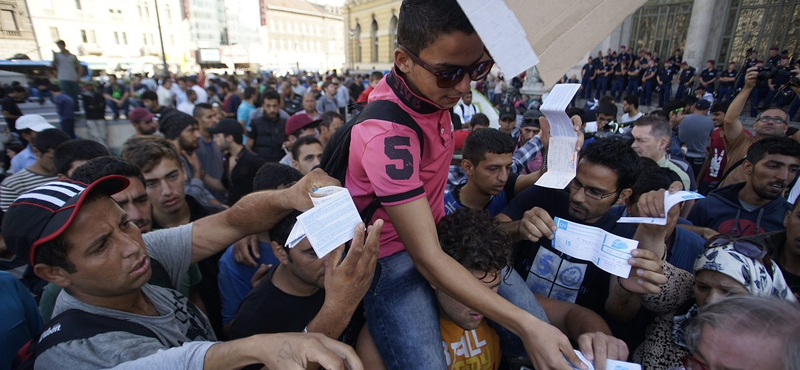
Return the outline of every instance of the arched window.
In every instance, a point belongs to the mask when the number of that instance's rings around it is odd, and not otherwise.
[[[355,58],[356,62],[362,62],[362,56],[361,33],[361,26],[357,22],[354,34],[355,41],[356,45],[354,49],[355,53]]]
[[[397,47],[397,28],[398,18],[393,15],[390,21],[389,29],[389,33],[391,45],[389,52],[390,53],[389,58],[390,62],[394,60],[394,51]]]
[[[378,62],[378,55],[379,43],[377,34],[378,30],[378,26],[377,21],[373,20],[371,30],[372,52],[372,62]]]

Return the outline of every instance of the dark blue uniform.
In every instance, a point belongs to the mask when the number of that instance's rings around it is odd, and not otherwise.
[[[739,77],[736,83],[736,86],[737,90],[741,90],[743,88],[746,71],[750,68],[754,67],[756,63],[756,59],[746,59],[743,64],[742,68],[743,72]]]
[[[704,69],[700,74],[700,79],[704,82],[709,84],[705,88],[707,93],[714,93],[714,82],[708,83],[718,77],[718,71],[712,68],[713,69]]]
[[[642,76],[642,67],[633,65],[628,68],[628,81],[626,95],[630,96],[632,95],[639,96],[639,88]]]
[[[606,63],[601,65],[599,69],[596,70],[597,75],[596,80],[597,84],[596,89],[596,97],[598,100],[601,96],[606,94],[607,90],[607,81],[608,77],[607,74],[612,73],[612,68],[610,64]]]
[[[718,91],[718,102],[727,101],[731,101],[733,95],[734,81],[726,82],[720,80]],[[738,73],[736,70],[731,71],[727,70],[720,73],[720,78],[735,78]]]
[[[777,69],[776,76],[772,80],[773,91],[771,89],[763,105],[768,106],[774,101],[774,104],[779,108],[781,108],[793,100],[795,96],[793,91],[789,87],[781,88],[788,84],[791,78],[791,68],[784,66],[779,66]]]
[[[644,96],[643,105],[651,105],[652,101],[652,94],[657,83],[656,76],[658,72],[658,66],[654,66],[646,69],[643,76],[644,84]],[[652,76],[652,78],[648,77]]]
[[[686,91],[692,87],[689,81],[695,76],[696,72],[695,67],[690,67],[686,69],[681,69],[679,79],[679,83],[678,87],[676,91],[675,99],[679,100],[683,99]]]
[[[659,97],[659,102],[658,107],[663,107],[665,101],[669,101],[671,97],[671,86],[674,76],[674,70],[669,66],[661,69],[658,73],[658,77],[661,82],[660,86],[661,90]]]
[[[618,63],[613,70],[614,74],[614,78],[613,83],[610,94],[615,97],[616,101],[622,101],[622,94],[624,90],[625,82],[625,69]]]
[[[591,98],[592,94],[592,86],[596,68],[592,61],[592,63],[588,63],[583,66],[583,75],[581,83],[584,89],[581,92],[581,98]]]

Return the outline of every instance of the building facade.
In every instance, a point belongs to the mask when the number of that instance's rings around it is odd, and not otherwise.
[[[267,41],[266,51],[259,61],[263,69],[274,70],[280,75],[290,71],[296,72],[301,70],[312,71],[326,71],[343,68],[345,64],[345,51],[344,24],[341,7],[325,7],[300,0],[259,0],[261,4],[262,33]]]
[[[42,59],[39,55],[30,17],[26,5],[25,0],[0,0],[0,59],[8,59],[20,54],[25,55],[32,59]]]
[[[347,46],[347,69],[366,72],[374,70],[388,71],[392,68],[397,41],[396,35],[397,25],[401,0],[348,0],[345,4],[348,41]]]

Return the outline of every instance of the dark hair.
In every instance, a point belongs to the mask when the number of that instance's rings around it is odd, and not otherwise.
[[[332,111],[328,111],[324,113],[323,112],[321,120],[322,118],[322,120],[319,125],[328,128],[330,127],[330,125],[334,119],[334,118],[338,118],[344,122],[345,118],[340,114],[338,112]]]
[[[158,97],[156,92],[151,90],[146,90],[148,91],[143,92],[140,98],[143,100],[158,101]]]
[[[48,151],[57,147],[62,143],[71,139],[66,133],[58,129],[53,128],[40,131],[33,140],[33,147],[43,155]]]
[[[683,102],[685,107],[690,107],[688,106],[694,107],[695,105],[699,100],[696,96],[692,95],[691,95],[684,97]]]
[[[571,118],[577,115],[581,120],[582,124],[586,124],[585,114],[585,110],[581,108],[577,108],[573,107],[574,108],[567,108],[566,110],[566,114]]]
[[[605,96],[600,97],[598,101],[598,105],[607,104],[614,104],[615,100],[614,100],[613,96],[607,95],[603,95]]]
[[[143,137],[134,137],[127,140],[123,146],[121,153],[121,157],[137,166],[143,173],[149,172],[165,158],[173,160],[179,166],[183,166],[177,151],[172,143],[165,138],[160,136],[151,135]]]
[[[633,95],[628,95],[622,100],[630,105],[633,105],[637,110],[639,107],[639,99],[637,96]]]
[[[20,85],[21,86],[16,86],[12,87],[11,92],[14,93],[18,93],[22,92],[23,93],[27,93],[26,89]]]
[[[302,174],[295,168],[279,163],[268,162],[261,166],[254,176],[253,183],[253,190],[256,191],[277,189],[280,186],[286,186],[300,180],[302,178]]]
[[[476,125],[484,126],[489,127],[490,123],[489,119],[488,118],[485,114],[481,113],[477,113],[472,116],[472,117],[469,123],[470,123],[470,127],[474,127]]]
[[[642,157],[639,161],[637,169],[636,181],[631,188],[632,192],[628,199],[631,204],[638,202],[639,198],[645,193],[662,189],[668,189],[672,182],[676,181],[680,181],[680,177],[668,168],[663,168],[650,158]]]
[[[792,139],[783,136],[779,137],[770,137],[754,142],[748,150],[745,159],[754,165],[763,159],[766,155],[775,154],[800,158],[800,143]]]
[[[307,145],[318,144],[322,146],[321,142],[313,136],[304,136],[297,139],[292,146],[291,151],[293,160],[299,161],[298,157],[301,147]]]
[[[224,89],[228,90],[230,89],[230,85],[226,82],[224,81],[220,81],[216,83],[217,85],[220,89]]]
[[[723,113],[727,112],[727,110],[729,106],[729,102],[719,102],[714,104],[713,104],[710,109],[711,114],[712,113],[719,112],[723,112]]]
[[[59,85],[55,84],[53,84],[49,87],[49,91],[54,92],[61,92],[62,90]]]
[[[247,87],[244,89],[243,96],[244,100],[250,99],[252,97],[257,94],[257,90],[255,88],[251,87]]]
[[[78,161],[87,161],[99,157],[111,155],[107,148],[101,144],[92,140],[80,139],[74,139],[63,142],[55,148],[53,155],[54,164],[57,172],[66,175],[72,166],[73,162]]]
[[[266,88],[268,89],[265,89],[262,95],[262,102],[265,100],[280,100],[280,95],[277,90],[270,88]]]
[[[145,181],[144,176],[139,168],[132,163],[117,157],[109,156],[105,156],[91,159],[76,169],[73,173],[70,179],[87,184],[90,184],[103,177],[111,175],[117,175],[132,178],[138,178],[144,187]]]
[[[462,157],[470,161],[473,166],[477,166],[480,162],[485,159],[486,153],[502,154],[513,153],[515,147],[514,142],[508,134],[494,129],[485,129],[472,132],[468,135],[464,142]]]
[[[448,34],[458,31],[465,32],[468,36],[476,32],[469,20],[456,0],[439,0],[435,1],[425,0],[404,0],[400,8],[397,29],[397,42],[413,53],[417,55],[423,50],[433,44],[438,37],[443,34]]]
[[[639,158],[635,151],[628,145],[624,142],[618,140],[608,139],[600,139],[585,145],[581,150],[579,156],[581,161],[587,161],[610,168],[617,176],[617,191],[632,187],[636,179],[636,169]]]
[[[207,103],[196,103],[193,111],[193,115],[196,119],[197,118],[202,115],[204,110],[212,110],[213,108],[211,104]]]
[[[456,261],[469,270],[487,272],[499,272],[511,264],[511,245],[512,241],[507,234],[499,229],[499,221],[493,218],[484,210],[465,208],[459,208],[453,213],[442,218],[437,225],[437,232],[442,250]]]
[[[186,93],[188,98],[188,95],[192,94],[197,95],[196,91],[192,89],[187,89],[187,92]]]
[[[330,81],[325,81],[325,83],[324,81],[321,87],[323,91],[324,90],[333,83]]]
[[[682,101],[678,100],[672,100],[667,102],[666,102],[663,107],[662,114],[667,120],[669,120],[670,114],[674,111],[681,108],[685,108],[686,104]]]
[[[296,222],[297,216],[303,213],[295,210],[285,217],[280,221],[269,231],[269,235],[270,239],[285,248],[286,243],[289,235]]]
[[[600,104],[599,104],[597,109],[596,114],[601,114],[610,115],[614,117],[615,120],[618,112],[618,109],[616,105],[617,104],[609,103],[602,103]]]
[[[384,76],[383,72],[379,71],[374,71],[370,73],[369,80],[381,80]],[[410,48],[409,50],[411,50]]]

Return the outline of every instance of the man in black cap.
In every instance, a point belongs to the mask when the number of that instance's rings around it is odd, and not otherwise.
[[[228,118],[222,120],[215,126],[207,129],[208,133],[212,134],[215,143],[224,154],[222,184],[229,190],[228,205],[232,206],[241,198],[253,191],[253,179],[258,169],[267,161],[254,152],[244,147],[243,142],[244,128],[234,119]]]
[[[162,116],[159,121],[159,131],[163,134],[165,138],[171,141],[180,155],[180,159],[186,174],[185,189],[185,193],[193,197],[204,206],[214,206],[218,207],[223,206],[210,192],[205,185],[205,177],[209,175],[204,171],[196,152],[199,145],[200,134],[199,133],[197,120],[192,116],[176,110],[169,110],[166,115]]]
[[[65,289],[57,299],[53,321],[27,349],[37,368],[110,368],[125,363],[130,368],[238,368],[260,362],[271,368],[302,369],[307,362],[316,362],[328,369],[363,368],[351,348],[318,335],[262,335],[219,344],[205,316],[185,297],[174,290],[190,265],[218,252],[243,236],[268,230],[293,209],[306,210],[312,206],[308,193],[321,186],[337,183],[319,170],[288,189],[252,194],[246,201],[230,210],[181,227],[143,234],[109,195],[125,190],[129,183],[127,178],[114,175],[101,178],[89,185],[65,180],[51,182],[21,196],[10,207],[3,221],[3,235],[9,249],[29,262],[36,275]],[[364,241],[364,227],[356,228],[356,241]],[[371,236],[365,248],[377,248],[377,238]],[[161,286],[147,283],[158,279]]]
[[[520,131],[517,127],[517,113],[515,109],[511,106],[504,106],[499,109],[499,131],[503,132],[510,135],[512,137],[516,137]]]
[[[541,152],[541,147],[542,145],[539,136],[541,130],[540,119],[543,115],[538,109],[530,109],[523,114],[522,121],[520,128],[520,132],[515,149],[515,153],[528,144],[531,140],[535,140],[534,147],[538,148],[536,152],[529,161],[527,161],[526,166],[520,171],[521,175],[538,171],[543,165],[543,156]]]

